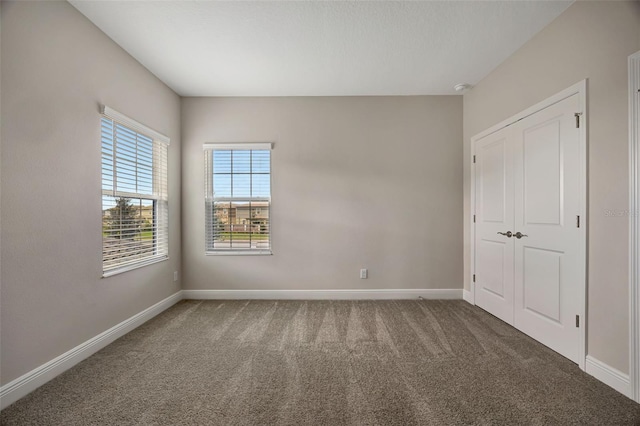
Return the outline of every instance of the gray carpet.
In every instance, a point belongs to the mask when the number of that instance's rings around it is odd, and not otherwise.
[[[183,301],[1,412],[0,423],[8,425],[303,425],[452,425],[456,424],[491,425],[509,424],[554,425],[584,424],[603,425],[640,425],[640,406],[579,370],[577,366],[481,310],[461,301]]]

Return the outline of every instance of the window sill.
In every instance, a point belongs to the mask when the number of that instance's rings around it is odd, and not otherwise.
[[[167,256],[160,256],[142,261],[137,263],[106,271],[103,271],[102,278],[106,278],[126,272],[137,269],[154,264],[168,260],[170,258]]]
[[[269,256],[273,255],[272,251],[241,251],[209,251],[205,252],[205,256]]]

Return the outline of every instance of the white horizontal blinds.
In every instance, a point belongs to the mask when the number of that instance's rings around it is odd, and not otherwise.
[[[271,229],[270,218],[271,196],[271,153],[269,144],[259,145],[255,144],[244,146],[238,143],[237,147],[205,145],[206,233],[206,252],[238,252],[271,253]]]
[[[104,115],[101,121],[102,159],[102,224],[103,246],[103,272],[107,272],[135,266],[168,257],[168,184],[167,175],[168,145]]]

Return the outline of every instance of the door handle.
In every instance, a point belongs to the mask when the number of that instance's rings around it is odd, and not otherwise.
[[[507,238],[511,238],[513,235],[514,234],[510,231],[505,232],[507,233],[503,232],[497,232],[497,234],[503,235],[509,237]]]
[[[514,235],[517,239],[521,239],[523,237],[528,237],[528,235],[520,233],[522,232],[519,232],[519,231],[514,234]]]

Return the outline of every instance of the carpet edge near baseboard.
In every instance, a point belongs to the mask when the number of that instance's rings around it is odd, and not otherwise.
[[[142,311],[119,323],[109,329],[86,341],[48,362],[30,371],[8,383],[0,388],[0,410],[7,407],[92,355],[108,345],[156,316],[177,303],[183,299],[182,289]]]
[[[631,384],[629,375],[622,372],[595,358],[587,354],[585,368],[586,373],[619,392],[631,399]]]
[[[462,299],[463,289],[354,289],[300,290],[263,290],[259,289],[245,290],[231,290],[227,289],[215,290],[186,289],[182,290],[184,299],[207,300],[222,300],[226,299],[247,300],[387,300],[428,299],[437,299],[458,300]]]

